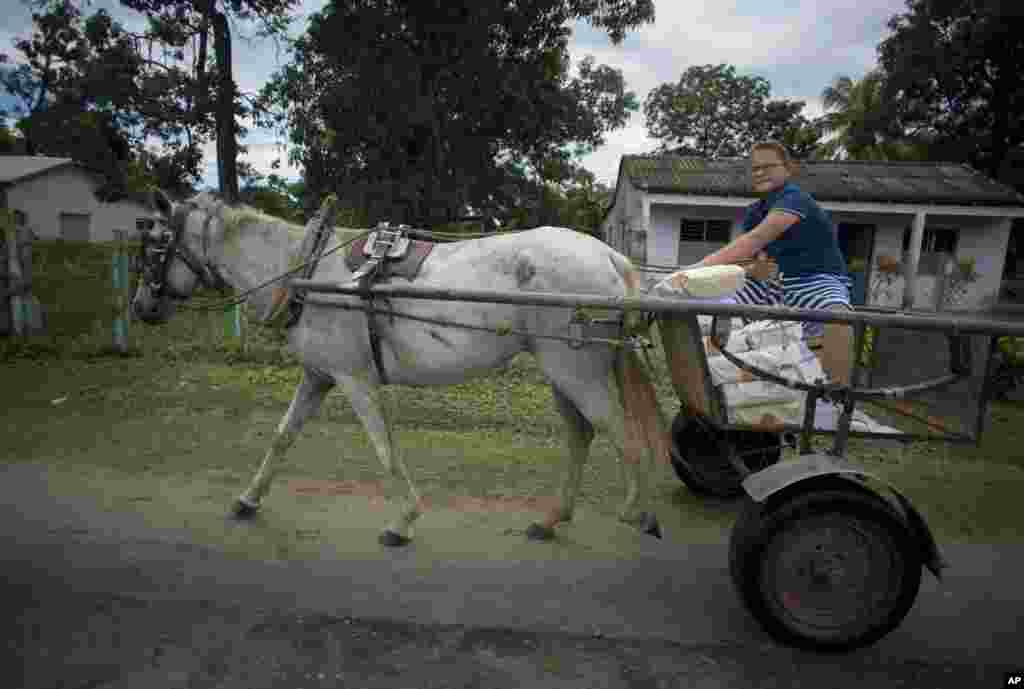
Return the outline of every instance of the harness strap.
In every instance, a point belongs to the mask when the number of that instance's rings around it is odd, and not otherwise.
[[[330,235],[330,228],[333,224],[335,204],[336,200],[332,195],[326,198],[317,214],[311,222],[316,223],[313,233],[313,239],[309,259],[299,276],[303,279],[312,279],[325,249]],[[304,305],[304,294],[289,288],[287,308],[289,315],[284,327],[289,330],[297,324],[301,316]],[[305,260],[305,255],[300,255],[300,260]],[[305,246],[305,238],[302,245]]]
[[[143,265],[147,264],[147,254],[151,253],[159,256],[159,265],[155,268],[156,275],[150,275],[151,287],[159,293],[163,291],[171,261],[176,256],[182,260],[204,286],[223,292],[229,291],[230,286],[218,269],[207,260],[209,245],[209,229],[214,213],[206,213],[201,239],[203,250],[202,259],[183,241],[185,229],[185,220],[190,213],[201,208],[193,199],[183,204],[184,211],[176,213],[171,220],[172,227],[168,238],[152,242],[147,234],[143,234],[142,247],[142,257]],[[147,248],[150,243],[156,244],[154,248]]]
[[[373,359],[381,385],[387,385],[387,375],[383,364],[379,333],[376,324],[376,317],[369,309],[366,313],[368,332]],[[381,268],[378,264],[359,278],[358,285],[365,291],[362,297],[373,310],[374,296],[369,292],[369,288],[374,281]]]

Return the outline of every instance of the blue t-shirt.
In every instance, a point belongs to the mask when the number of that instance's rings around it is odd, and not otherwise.
[[[799,221],[789,227],[780,237],[766,245],[764,251],[779,265],[779,272],[787,276],[795,276],[819,273],[847,275],[847,266],[838,244],[837,230],[829,217],[811,196],[792,183],[786,183],[783,187],[748,207],[743,222],[743,231],[748,232],[761,223],[770,211],[783,211],[799,216]]]

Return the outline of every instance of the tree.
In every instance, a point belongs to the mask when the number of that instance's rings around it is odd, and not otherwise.
[[[927,157],[926,147],[922,141],[914,141],[905,133],[894,103],[885,101],[883,90],[885,75],[880,69],[874,69],[857,82],[845,75],[837,76],[821,95],[826,112],[819,121],[822,131],[836,135],[821,145],[818,157],[825,159],[851,158],[861,160],[921,160]]]
[[[290,184],[276,174],[265,176],[257,174],[249,178],[244,186],[240,191],[240,199],[243,203],[257,208],[270,215],[295,223],[303,223],[303,210],[299,196],[295,191],[301,192],[301,184]]]
[[[246,132],[235,119],[247,113],[233,78],[230,17],[242,20],[256,19],[262,24],[261,35],[275,37],[285,36],[289,21],[287,13],[299,0],[220,0],[151,0],[120,0],[123,5],[146,15],[150,20],[151,28],[148,37],[174,49],[179,60],[184,56],[181,50],[190,40],[198,42],[194,66],[194,80],[187,91],[189,106],[195,121],[211,113],[214,119],[220,192],[230,203],[239,200],[238,137]],[[216,70],[212,78],[208,70],[208,42],[212,32]],[[210,87],[216,95],[211,98]]]
[[[177,67],[164,65],[141,55],[142,38],[128,32],[102,9],[85,18],[73,2],[65,0],[46,4],[44,12],[33,13],[34,34],[14,44],[26,59],[18,68],[5,68],[0,77],[7,90],[21,101],[14,109],[20,117],[17,127],[25,134],[27,152],[70,157],[99,170],[108,178],[100,195],[113,198],[146,179],[147,158],[142,152],[142,140],[153,135],[164,142],[165,155],[175,166],[188,165],[173,177],[180,182],[198,175],[201,138],[209,120],[190,111],[180,96],[189,88],[188,74]],[[188,143],[176,141],[184,129]],[[198,132],[199,141],[192,138],[192,131]],[[0,62],[9,62],[8,56],[1,56]]]
[[[802,113],[806,103],[801,101],[777,100],[766,103],[763,109],[754,116],[750,123],[751,140],[775,140],[784,144],[795,158],[804,159],[816,156],[820,147],[823,133],[821,126],[805,117]]]
[[[951,2],[947,0],[907,0],[908,11],[893,17],[888,25],[893,33],[879,46],[880,62],[885,72],[883,100],[903,104],[902,121],[913,133],[931,142],[932,156],[948,160],[964,160],[996,179],[1001,174],[1006,154],[1024,144],[1024,76],[1020,67],[1024,62],[1024,17],[1017,2],[1010,0],[986,0],[982,2]]]
[[[333,189],[375,218],[437,225],[451,220],[469,206],[482,211],[499,210],[523,190],[526,179],[541,179],[541,168],[571,142],[600,146],[605,131],[624,125],[636,98],[625,91],[621,72],[584,60],[575,79],[569,79],[566,21],[585,17],[613,34],[652,19],[654,9],[649,1],[546,0],[513,6],[503,0],[457,1],[335,0],[312,18],[309,33],[297,42],[294,62],[278,73],[264,92],[264,102],[277,110],[275,122],[287,128],[293,147],[291,159],[304,165],[312,204],[321,190]]]
[[[763,78],[737,76],[734,66],[722,64],[689,67],[675,84],[662,84],[649,93],[644,105],[646,124],[650,137],[662,140],[658,151],[712,158],[743,155],[755,141],[768,137],[786,140],[804,153],[812,151],[817,140],[817,132],[801,114],[805,103],[786,101],[767,102],[770,92],[770,83]]]

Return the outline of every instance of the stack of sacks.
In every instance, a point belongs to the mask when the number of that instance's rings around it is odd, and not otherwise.
[[[749,426],[770,428],[785,424],[802,424],[806,399],[806,393],[763,380],[733,365],[722,355],[709,352],[708,361],[713,383],[722,390],[729,422]],[[761,321],[732,332],[725,349],[745,362],[788,380],[811,383],[824,379],[825,375],[816,356],[807,347],[801,338],[802,331],[799,323],[779,323]]]

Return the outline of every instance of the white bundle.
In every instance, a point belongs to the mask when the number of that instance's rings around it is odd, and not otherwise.
[[[758,321],[733,331],[726,346],[728,351],[737,353],[758,350],[768,347],[802,343],[802,326],[797,322]]]
[[[757,378],[734,365],[721,355],[709,355],[708,360],[713,382],[721,388],[730,423],[769,428],[784,424],[801,424],[803,420],[806,393]],[[757,322],[733,332],[725,349],[738,358],[756,367],[789,380],[813,383],[825,377],[819,361],[801,338],[802,331],[798,323]]]
[[[655,285],[651,292],[665,296],[682,296],[688,298],[719,300],[731,296],[743,286],[747,275],[742,267],[731,265],[722,265],[682,269],[670,275]]]
[[[703,315],[698,315],[698,322],[700,327],[701,335],[706,336],[710,334],[713,320],[713,316]],[[744,323],[742,319],[737,317],[730,320],[731,332],[734,332],[744,327]],[[717,303],[733,303],[731,299],[713,300]],[[722,317],[718,319],[720,322],[726,319]]]
[[[795,348],[776,346],[757,351],[738,352],[735,357],[744,362],[773,374],[784,375],[784,370],[796,368],[797,364],[797,358],[793,353]],[[738,367],[721,355],[713,355],[708,357],[708,362],[713,384],[717,386],[729,383],[740,383],[758,380],[756,376]]]

